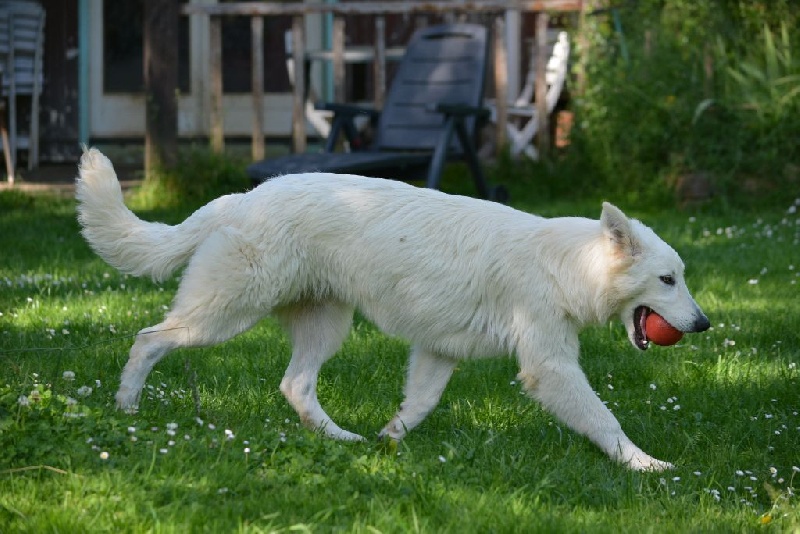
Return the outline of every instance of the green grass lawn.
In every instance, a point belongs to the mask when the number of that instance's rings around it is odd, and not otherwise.
[[[135,331],[158,322],[177,287],[174,280],[161,286],[119,274],[94,255],[80,237],[73,201],[0,192],[0,532],[264,532],[268,531],[441,532],[578,532],[797,531],[800,527],[800,339],[797,335],[800,223],[795,199],[757,213],[718,208],[690,214],[677,211],[641,211],[621,203],[619,207],[649,224],[681,253],[687,265],[687,282],[714,325],[709,332],[687,337],[675,347],[634,351],[619,323],[584,331],[582,361],[592,386],[615,413],[629,436],[647,452],[678,466],[667,473],[632,473],[613,463],[585,439],[572,433],[520,392],[513,359],[467,361],[459,366],[438,408],[399,445],[332,442],[304,429],[277,388],[290,355],[287,339],[271,319],[234,340],[214,348],[178,351],[159,364],[149,378],[140,410],[135,416],[114,411],[113,396]],[[392,417],[401,399],[407,344],[385,336],[359,317],[341,353],[324,367],[318,393],[329,414],[344,427],[371,437]],[[538,203],[513,191],[520,206],[549,215],[572,214],[599,216],[600,203]],[[185,211],[139,211],[144,218],[179,221]]]

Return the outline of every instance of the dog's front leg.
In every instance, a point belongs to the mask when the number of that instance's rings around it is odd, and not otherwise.
[[[414,347],[411,354],[405,390],[405,398],[398,412],[379,434],[379,438],[402,439],[408,432],[422,421],[438,403],[456,365],[456,360],[436,354],[419,347]]]
[[[613,459],[634,470],[645,471],[659,471],[671,468],[671,464],[651,457],[634,444],[625,434],[616,418],[601,401],[588,382],[577,361],[577,356],[562,354],[557,357],[552,357],[537,364],[522,361],[520,378],[526,391],[548,410],[575,431],[586,436]]]

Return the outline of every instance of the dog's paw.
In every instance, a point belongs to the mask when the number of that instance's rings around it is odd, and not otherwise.
[[[117,409],[129,414],[136,414],[138,411],[138,396],[135,392],[133,393],[120,389],[115,396]]]
[[[378,435],[378,440],[384,441],[389,440],[400,441],[407,435],[407,429],[405,425],[399,417],[395,417],[382,429]]]
[[[341,429],[340,431],[333,434],[329,434],[332,438],[343,441],[347,441],[362,442],[367,441],[366,438],[358,434],[354,433]]]
[[[626,466],[632,470],[644,472],[658,472],[673,469],[674,465],[666,461],[662,461],[647,455],[636,455],[626,462]]]

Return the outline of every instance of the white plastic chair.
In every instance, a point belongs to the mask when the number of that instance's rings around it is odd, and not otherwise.
[[[534,100],[535,92],[536,64],[536,51],[533,49],[524,87],[518,97],[507,107],[508,119],[506,128],[512,156],[517,156],[523,153],[534,160],[538,159],[538,153],[533,143],[533,139],[539,131],[539,118]],[[553,47],[546,68],[546,81],[547,85],[546,100],[546,107],[548,115],[552,114],[561,95],[567,75],[570,46],[568,34],[563,31],[548,31],[548,44]],[[490,101],[488,105],[492,112],[492,121],[496,122],[496,105]]]
[[[13,172],[16,167],[16,155],[19,150],[28,150],[28,168],[32,169],[39,164],[39,98],[42,90],[45,11],[39,2],[26,0],[0,2],[0,61],[3,65],[0,97],[7,100],[8,116],[8,143],[3,142],[2,148],[5,154],[9,176],[9,181],[13,181]],[[18,130],[18,96],[31,96],[30,121],[28,131],[24,134]],[[5,124],[1,124],[0,129],[5,129]]]

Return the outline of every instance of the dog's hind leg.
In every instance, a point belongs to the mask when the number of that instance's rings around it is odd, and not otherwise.
[[[247,269],[244,245],[233,232],[218,232],[210,237],[198,248],[184,273],[172,307],[161,324],[139,331],[122,374],[120,387],[116,396],[117,408],[130,409],[136,406],[147,376],[156,363],[176,348],[206,346],[223,342],[250,328],[269,311],[267,306],[257,299],[251,285],[253,274]]]
[[[457,361],[426,350],[420,347],[414,347],[411,354],[405,390],[405,398],[398,412],[379,434],[380,438],[389,437],[395,439],[402,439],[406,433],[418,425],[438,403],[456,365]]]
[[[348,333],[352,322],[353,307],[338,302],[312,302],[276,310],[276,315],[289,331],[293,346],[292,357],[280,386],[281,391],[300,416],[302,422],[309,428],[320,431],[332,438],[344,440],[364,440],[362,436],[342,429],[331,419],[321,406],[317,397],[317,381],[321,366],[338,350]]]
[[[138,405],[139,398],[147,377],[154,366],[170,352],[176,348],[206,346],[222,342],[233,337],[250,327],[258,320],[258,316],[253,316],[251,321],[244,322],[240,321],[234,322],[224,321],[217,317],[210,317],[206,313],[202,319],[195,314],[189,318],[173,310],[162,323],[142,330],[137,334],[135,342],[130,351],[129,358],[122,372],[120,387],[116,395],[117,408],[128,410],[133,409]]]

